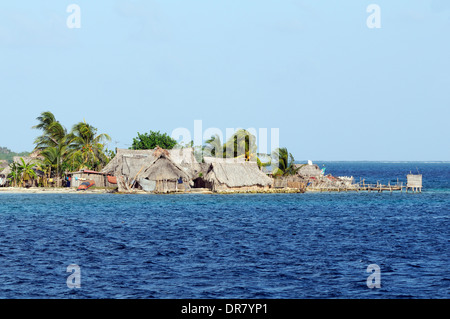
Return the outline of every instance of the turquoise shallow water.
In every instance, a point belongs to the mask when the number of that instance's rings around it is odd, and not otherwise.
[[[449,240],[450,194],[449,182],[450,164],[394,163],[325,163],[329,172],[338,175],[351,175],[370,179],[402,177],[417,166],[423,172],[425,191],[421,194],[391,193],[331,193],[236,195],[121,195],[67,194],[63,195],[13,194],[0,194],[0,298],[448,298],[450,293]],[[66,268],[70,264],[78,264],[81,270],[81,289],[68,289]],[[369,264],[378,264],[381,272],[381,288],[368,289],[366,280],[369,275],[366,271]]]

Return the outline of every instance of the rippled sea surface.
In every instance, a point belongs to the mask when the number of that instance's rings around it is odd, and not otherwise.
[[[326,163],[329,174],[362,177],[368,181],[405,179],[410,170],[423,172],[425,190],[420,194],[404,193],[329,193],[238,195],[186,195],[12,194],[0,193],[0,298],[448,298],[450,294],[449,240],[450,202],[450,163]],[[366,281],[369,275],[366,271],[369,264],[378,264],[381,272],[381,288],[368,289]],[[67,284],[69,264],[78,264],[81,270],[81,289],[69,289]]]

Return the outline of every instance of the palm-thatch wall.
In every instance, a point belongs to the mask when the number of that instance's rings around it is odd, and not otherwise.
[[[302,192],[306,191],[306,186],[308,182],[307,179],[297,174],[289,176],[284,176],[276,177],[274,180],[274,188],[288,188],[297,189],[301,191]]]

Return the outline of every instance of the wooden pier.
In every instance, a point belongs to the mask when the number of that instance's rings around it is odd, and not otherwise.
[[[358,190],[358,191],[377,192],[389,191],[390,192],[407,190],[406,186],[403,185],[403,182],[399,182],[392,184],[390,182],[386,185],[383,184],[379,182],[376,183],[378,184],[365,184],[364,182],[361,184],[356,186]]]
[[[415,193],[417,192],[422,193],[422,175],[418,175],[408,174],[407,177],[407,182],[406,186],[403,182],[400,182],[397,178],[397,182],[384,184],[379,181],[375,184],[366,184],[364,179],[357,183],[349,185],[345,187],[320,186],[318,187],[307,187],[307,191],[320,192],[347,192],[351,191],[360,192],[377,192],[381,193],[387,191],[392,192],[396,191],[405,192],[413,191]]]

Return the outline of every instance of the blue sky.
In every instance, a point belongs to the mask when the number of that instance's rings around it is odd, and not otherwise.
[[[16,151],[32,151],[34,138],[40,133],[31,129],[41,111],[51,110],[68,129],[78,121],[85,120],[113,138],[109,147],[128,147],[137,134],[154,130],[170,133],[176,128],[183,127],[193,131],[194,120],[202,120],[203,128],[216,127],[225,132],[226,128],[280,128],[280,145],[287,147],[297,160],[450,160],[449,126],[450,112],[450,0],[422,0],[372,1],[356,0],[337,1],[296,0],[274,1],[259,0],[177,1],[168,0],[114,1],[71,0],[33,1],[17,0],[0,4],[0,106],[1,110],[0,145]],[[367,6],[373,3],[381,7],[381,29],[369,29],[366,24]],[[66,24],[68,4],[77,3],[81,9],[81,29],[69,29]]]

